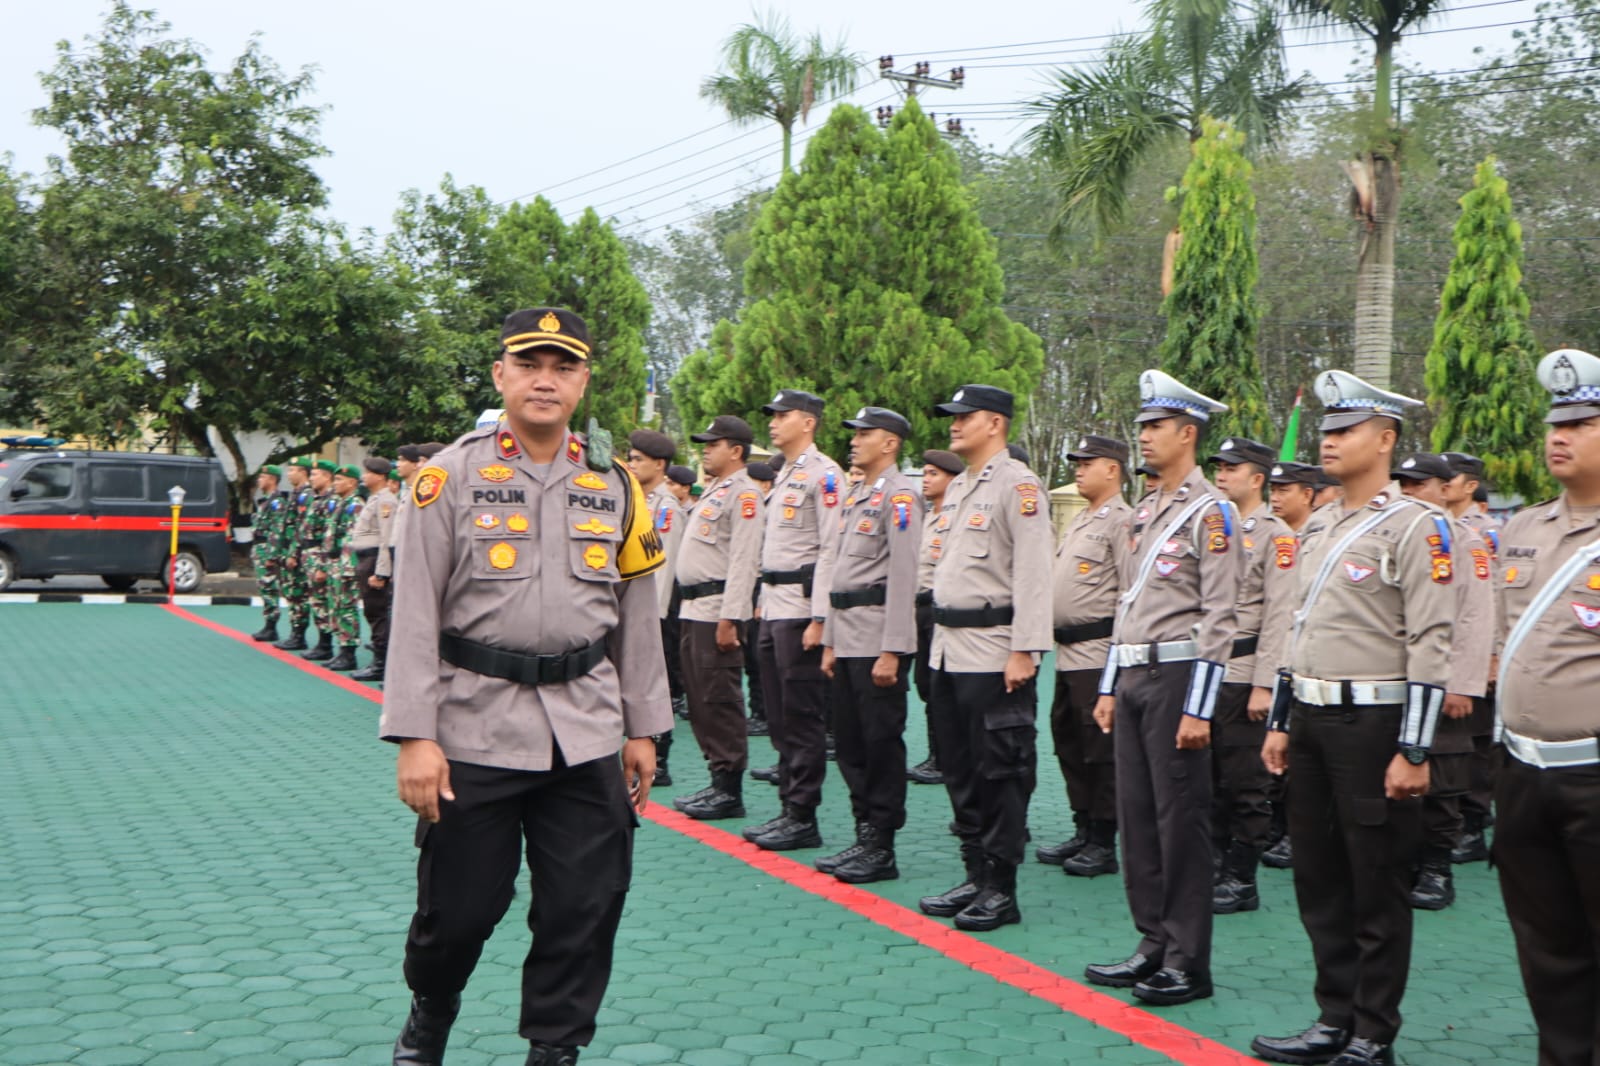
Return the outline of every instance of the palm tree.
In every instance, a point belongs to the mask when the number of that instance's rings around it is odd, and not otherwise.
[[[703,81],[700,95],[721,105],[738,125],[766,118],[777,122],[782,130],[782,173],[790,171],[792,132],[796,119],[804,120],[815,100],[848,93],[855,88],[861,58],[846,51],[842,40],[829,49],[816,31],[803,40],[793,32],[787,20],[770,11],[752,24],[741,25],[723,44],[723,71]]]
[[[1150,27],[1146,33],[1120,38],[1094,66],[1057,71],[1053,90],[1026,105],[1040,120],[1026,135],[1032,150],[1052,166],[1060,199],[1055,233],[1085,228],[1103,232],[1122,222],[1128,210],[1128,189],[1139,166],[1163,150],[1199,138],[1205,116],[1225,120],[1245,134],[1247,149],[1256,153],[1272,145],[1287,120],[1290,105],[1306,90],[1306,77],[1288,80],[1276,12],[1264,5],[1239,19],[1233,0],[1151,0],[1147,7]]]
[[[1312,26],[1350,28],[1372,39],[1375,47],[1375,83],[1370,121],[1359,156],[1344,165],[1352,184],[1352,212],[1364,228],[1358,254],[1354,339],[1354,373],[1376,384],[1387,385],[1391,377],[1396,229],[1400,197],[1401,132],[1392,104],[1392,55],[1403,33],[1442,13],[1450,0],[1283,0],[1290,17]]]

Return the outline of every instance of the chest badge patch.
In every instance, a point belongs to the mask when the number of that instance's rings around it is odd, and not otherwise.
[[[489,549],[488,560],[491,567],[496,570],[506,570],[511,568],[515,565],[517,557],[517,550],[507,542],[498,542]]]
[[[587,522],[573,527],[575,531],[595,535],[603,535],[615,532],[615,527],[604,524],[596,517],[591,517]]]
[[[1512,566],[1505,571],[1505,581],[1508,583],[1515,581],[1519,573],[1518,567]]]
[[[1587,583],[1587,587],[1591,590],[1600,591],[1600,574],[1596,574],[1589,577]]]
[[[609,553],[605,548],[599,545],[592,545],[584,551],[583,558],[585,565],[594,570],[600,570],[605,568],[609,562]]]
[[[793,506],[785,506],[783,509],[783,518],[786,520],[793,520],[796,516],[796,508]]]
[[[502,483],[514,476],[514,470],[502,464],[494,464],[477,469],[479,476],[488,481],[496,483]]]
[[[500,523],[499,517],[493,514],[488,513],[478,514],[474,521],[474,525],[481,529],[490,530],[497,528]]]
[[[1572,606],[1578,621],[1585,629],[1592,630],[1600,627],[1600,609],[1583,604],[1574,602]]]
[[[1157,572],[1163,577],[1169,577],[1179,569],[1181,562],[1177,560],[1158,559],[1155,565]]]
[[[1375,568],[1346,561],[1343,565],[1352,582],[1360,583],[1368,578],[1375,572]]]
[[[574,477],[573,483],[581,488],[599,491],[606,490],[610,487],[607,482],[592,472],[586,471]]]
[[[428,506],[439,498],[448,475],[442,468],[431,466],[423,469],[418,475],[413,491],[413,502],[419,508]]]
[[[1077,564],[1077,572],[1080,574],[1088,574],[1092,569],[1092,564],[1086,561],[1082,561]]]
[[[1180,554],[1184,548],[1177,540],[1169,540],[1162,545],[1161,554]]]
[[[529,521],[526,515],[519,514],[513,514],[506,519],[506,528],[512,532],[526,532],[529,527]]]
[[[873,532],[873,524],[871,520],[864,518],[857,524],[856,531],[861,534],[869,534]]]

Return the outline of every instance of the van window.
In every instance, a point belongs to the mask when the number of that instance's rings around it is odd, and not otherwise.
[[[69,462],[41,462],[30,467],[20,478],[19,486],[26,489],[24,499],[35,500],[65,499],[73,493],[73,464]]]
[[[144,467],[124,464],[94,463],[91,468],[92,497],[102,500],[128,500],[145,501]]]
[[[147,500],[168,504],[168,490],[175,485],[180,486],[185,490],[185,506],[198,503],[208,503],[213,499],[212,484],[212,468],[208,465],[194,464],[153,466],[150,471]]]

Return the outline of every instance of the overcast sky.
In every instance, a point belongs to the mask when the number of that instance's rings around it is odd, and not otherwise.
[[[503,201],[545,192],[569,218],[590,204],[635,232],[650,233],[693,214],[697,203],[716,203],[771,181],[779,164],[776,126],[734,127],[697,95],[701,80],[716,69],[719,41],[753,13],[747,0],[568,2],[489,0],[394,0],[384,5],[305,0],[146,0],[180,35],[201,41],[221,68],[258,32],[265,51],[289,71],[315,66],[318,101],[328,107],[321,134],[331,154],[315,164],[331,189],[333,215],[348,225],[386,231],[402,189],[435,189],[446,171]],[[1140,5],[1133,0],[1046,4],[936,0],[894,5],[853,0],[813,0],[805,5],[776,4],[803,30],[820,29],[866,58],[892,53],[899,67],[928,58],[937,74],[964,63],[966,89],[926,91],[923,107],[940,115],[958,114],[981,142],[1007,147],[1026,126],[1016,116],[1016,102],[1038,93],[1052,67],[1091,58],[1105,35],[1138,27]],[[103,0],[6,1],[0,44],[0,147],[20,170],[39,172],[59,141],[31,124],[30,111],[43,101],[36,73],[53,65],[57,40],[79,40],[97,29],[108,6]],[[1474,47],[1503,48],[1518,21],[1532,19],[1535,0],[1467,0],[1402,46],[1401,60],[1441,71],[1472,65]],[[1342,82],[1366,70],[1351,64],[1368,50],[1343,41],[1348,33],[1289,33],[1291,65],[1326,82]],[[871,63],[853,100],[871,109],[896,98]],[[815,111],[797,142],[822,121]]]

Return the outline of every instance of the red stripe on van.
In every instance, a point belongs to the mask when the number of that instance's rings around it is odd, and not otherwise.
[[[63,515],[0,515],[0,528],[83,531],[171,531],[171,517]],[[227,532],[229,519],[225,516],[218,518],[180,518],[179,531],[206,532]]]

